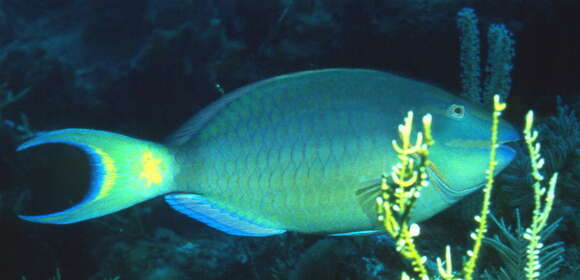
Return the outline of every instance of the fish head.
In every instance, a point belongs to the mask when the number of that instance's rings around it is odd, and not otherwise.
[[[435,143],[430,149],[430,158],[432,165],[429,170],[431,182],[436,184],[451,202],[456,201],[484,185],[486,181],[486,171],[489,165],[491,146],[492,113],[480,105],[449,94],[438,94],[429,97],[428,102],[418,108],[420,114],[430,113],[432,117],[432,133]],[[516,154],[515,150],[504,143],[520,139],[519,134],[512,125],[501,119],[498,130],[498,146],[496,150],[496,161],[495,174],[501,171],[512,161]]]

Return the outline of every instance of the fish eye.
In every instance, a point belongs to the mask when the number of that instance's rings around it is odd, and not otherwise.
[[[457,104],[453,104],[449,106],[447,113],[448,116],[454,119],[458,119],[458,120],[463,118],[465,114],[465,107],[462,105]]]

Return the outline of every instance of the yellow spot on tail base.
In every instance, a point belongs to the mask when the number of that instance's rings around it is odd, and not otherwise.
[[[89,146],[95,151],[93,152],[100,156],[101,163],[104,171],[102,176],[103,176],[102,180],[103,182],[99,192],[95,200],[102,198],[108,195],[109,192],[112,188],[116,180],[117,176],[117,172],[114,161],[106,152],[101,149],[97,148],[93,146]]]
[[[146,186],[150,186],[153,184],[160,184],[163,179],[162,172],[160,167],[162,160],[161,158],[156,158],[152,151],[146,151],[142,157],[142,163],[143,171],[141,172],[140,177],[144,178],[146,182]]]

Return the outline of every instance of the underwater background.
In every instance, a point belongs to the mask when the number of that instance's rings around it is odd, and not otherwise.
[[[483,58],[487,55],[486,32],[490,24],[503,23],[512,32],[515,43],[511,88],[505,118],[520,130],[526,110],[534,109],[546,164],[544,174],[560,173],[550,227],[544,243],[550,247],[544,279],[580,279],[578,240],[579,235],[580,161],[578,112],[580,101],[580,1],[517,0],[473,1],[435,0],[87,0],[0,0],[0,279],[204,279],[399,279],[401,271],[408,268],[388,236],[333,237],[292,233],[262,238],[230,236],[171,210],[160,197],[112,215],[66,226],[35,224],[18,219],[17,213],[40,214],[63,209],[85,195],[89,172],[85,155],[73,148],[56,145],[16,154],[16,146],[30,137],[47,131],[72,127],[100,129],[160,142],[198,111],[226,93],[251,82],[296,71],[336,67],[376,69],[427,82],[458,95],[461,91],[457,13],[468,6],[478,14]],[[526,279],[516,273],[519,264],[506,262],[496,242],[507,244],[516,259],[526,259],[519,240],[510,238],[508,232],[517,232],[519,216],[523,228],[529,224],[533,199],[525,153],[519,153],[518,158],[497,178],[492,211],[499,223],[492,225],[480,260],[478,279]],[[415,242],[429,259],[428,266],[435,269],[434,260],[442,254],[449,243],[459,264],[463,252],[471,246],[469,235],[474,226],[473,217],[480,209],[481,193],[477,192],[421,224],[421,236]]]

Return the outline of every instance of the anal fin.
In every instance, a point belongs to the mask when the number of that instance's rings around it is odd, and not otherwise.
[[[385,231],[383,230],[365,230],[363,231],[348,232],[342,233],[338,233],[330,234],[330,236],[365,236],[376,235],[385,233]]]
[[[286,230],[269,227],[250,221],[236,214],[221,207],[200,195],[192,194],[170,194],[165,196],[167,203],[174,209],[190,217],[200,221],[214,228],[232,235],[245,236],[253,236],[257,237],[274,235],[284,233]]]

